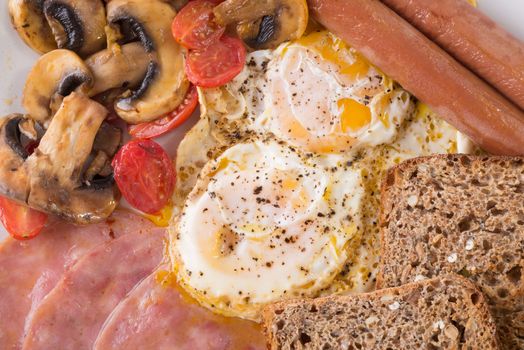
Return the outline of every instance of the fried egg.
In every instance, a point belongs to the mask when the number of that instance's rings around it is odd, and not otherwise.
[[[378,262],[378,219],[380,207],[380,182],[388,168],[410,158],[438,153],[465,152],[471,150],[468,140],[371,65],[357,53],[330,33],[322,31],[312,33],[294,42],[284,44],[272,51],[256,51],[248,55],[246,67],[232,82],[220,88],[199,90],[202,118],[181,143],[177,157],[177,200],[184,204],[171,226],[170,256],[180,283],[199,303],[220,314],[258,320],[263,305],[282,299],[302,296],[311,297],[335,293],[362,292],[372,290]]]
[[[224,152],[218,159],[207,165],[195,187],[189,196],[179,220],[174,244],[178,272],[184,286],[202,303],[226,314],[256,319],[262,305],[286,296],[310,296],[330,283],[348,258],[347,244],[360,227],[359,211],[363,190],[360,173],[345,165],[335,164],[310,154],[303,154],[292,147],[273,141],[255,141],[236,145]]]
[[[207,91],[204,97],[218,111],[224,111],[224,117],[230,121],[248,118],[250,122],[247,128],[255,132],[270,132],[288,143],[304,150],[319,153],[337,153],[364,146],[373,146],[391,141],[413,105],[408,93],[394,84],[361,56],[329,32],[322,31],[313,33],[294,42],[282,45],[274,51],[261,51],[253,53],[244,72],[225,88]]]
[[[317,32],[309,35],[296,42],[282,47],[274,53],[276,58],[268,65],[264,112],[255,125],[260,124],[265,125],[273,133],[291,144],[309,151],[321,153],[340,152],[346,151],[356,146],[367,145],[373,146],[390,141],[394,137],[410,106],[409,94],[399,88],[394,88],[392,83],[340,40],[327,32]]]

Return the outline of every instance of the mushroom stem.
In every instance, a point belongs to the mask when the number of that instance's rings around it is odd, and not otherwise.
[[[82,94],[74,92],[63,99],[63,103],[51,122],[37,149],[26,161],[27,172],[30,176],[30,189],[27,203],[32,207],[55,214],[77,223],[87,223],[96,222],[108,217],[117,205],[118,192],[112,181],[104,186],[92,186],[84,181],[86,164],[92,157],[94,142],[100,128],[107,114],[107,110],[101,105]],[[96,174],[91,173],[87,175],[94,179]]]
[[[133,88],[139,85],[146,75],[149,63],[152,55],[148,54],[139,42],[134,42],[120,46],[116,43],[109,48],[99,52],[89,57],[85,62],[92,72],[94,79],[94,84],[88,94],[92,96],[116,88]]]
[[[76,182],[80,180],[81,174],[84,164],[91,152],[94,140],[99,129],[107,114],[107,110],[101,105],[91,100],[82,94],[76,93],[72,93],[64,99],[62,105],[52,120],[37,149],[37,157],[48,162],[53,165],[52,170],[66,183],[70,181]]]

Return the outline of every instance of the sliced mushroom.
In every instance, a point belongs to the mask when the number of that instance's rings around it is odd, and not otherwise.
[[[82,94],[74,92],[64,98],[60,108],[53,118],[37,149],[26,161],[27,171],[31,175],[28,202],[29,206],[58,215],[73,222],[84,224],[101,221],[109,216],[117,205],[119,194],[111,175],[97,178],[95,173],[90,173],[91,180],[85,178],[86,172],[97,155],[101,150],[94,154],[93,149],[95,139],[108,111],[101,105]]]
[[[106,21],[104,5],[101,0],[44,0],[43,10],[49,24],[54,35],[58,47],[75,51],[81,56],[84,57],[99,51],[105,47],[106,43],[106,38],[104,29],[106,25]]]
[[[29,178],[26,170],[24,166],[24,161],[28,156],[27,152],[23,146],[21,138],[22,136],[18,126],[25,118],[20,114],[12,114],[1,119],[0,120],[0,195],[6,196],[24,203],[28,197],[29,189]]]
[[[134,124],[150,121],[176,108],[183,100],[189,86],[189,82],[185,76],[183,66],[183,48],[173,40],[170,34],[170,26],[176,12],[169,4],[160,0],[112,0],[107,4],[108,20],[110,26],[121,33],[123,42],[127,42],[139,39],[147,53],[151,53],[153,58],[149,61],[146,74],[139,88],[124,95],[115,102],[115,110],[120,117],[129,123]]]
[[[104,121],[98,131],[93,144],[93,151],[97,152],[101,151],[108,155],[112,160],[112,157],[117,151],[119,147],[122,136],[121,130],[105,122]]]
[[[41,56],[28,75],[24,89],[22,103],[28,113],[31,117],[47,126],[53,114],[51,106],[53,99],[58,95],[60,98],[67,95],[73,91],[85,91],[89,90],[93,82],[93,78],[89,69],[78,55],[73,52],[68,50],[58,49]]]
[[[120,46],[116,44],[89,57],[85,62],[92,72],[94,79],[94,84],[88,94],[94,95],[116,88],[134,88],[140,84],[146,74],[151,57],[139,42],[134,42]]]
[[[253,49],[261,49],[274,48],[283,42],[301,37],[306,29],[308,21],[308,8],[305,0],[226,0],[215,7],[214,11],[215,19],[219,24],[224,25],[235,24],[237,32],[242,39]]]
[[[122,133],[121,130],[105,122],[104,121],[98,131],[93,143],[92,152],[92,159],[89,163],[84,175],[84,182],[88,182],[95,186],[105,182],[104,180],[112,179],[111,175],[113,171],[110,163],[113,157],[116,153],[120,145],[122,137]]]
[[[51,30],[43,13],[43,4],[44,0],[9,0],[8,5],[11,21],[15,29],[24,42],[31,48],[40,53],[45,53],[58,48]]]

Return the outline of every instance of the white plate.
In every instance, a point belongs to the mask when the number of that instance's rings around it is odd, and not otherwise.
[[[24,44],[12,28],[9,20],[7,8],[7,0],[0,9],[0,70],[1,74],[0,85],[0,117],[10,113],[23,111],[20,105],[21,92],[27,75],[33,63],[37,59],[38,55]],[[524,2],[521,0],[479,0],[479,5],[480,9],[489,15],[504,27],[522,40],[524,41],[524,21],[521,19],[524,14]],[[160,140],[162,144],[173,156],[176,151],[176,147],[179,141],[192,124],[187,122],[184,127],[179,129]],[[0,240],[7,236],[6,232],[0,224]],[[197,120],[194,116],[193,120]]]

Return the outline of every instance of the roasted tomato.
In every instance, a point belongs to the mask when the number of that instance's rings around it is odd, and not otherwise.
[[[135,208],[149,214],[156,214],[168,203],[173,193],[176,177],[172,161],[162,147],[154,141],[147,139],[139,139],[131,141],[122,147],[113,159],[114,177],[117,184],[125,199]]]
[[[18,240],[27,240],[36,237],[41,231],[47,222],[48,216],[44,213],[40,212],[18,203],[10,199],[0,196],[0,220],[9,234],[14,238]]]
[[[216,1],[202,0],[196,0],[190,2],[180,10],[180,11],[175,17],[172,24],[172,34],[176,41],[181,45],[189,49],[202,49],[218,41],[224,32],[226,28],[217,24],[214,20],[213,9],[217,3]]]
[[[218,42],[202,50],[190,50],[185,65],[185,70],[189,80],[195,85],[208,88],[221,86],[230,81],[241,72],[245,64],[246,50],[243,43],[240,39],[231,37],[224,35]]]
[[[191,86],[182,104],[173,111],[162,117],[154,121],[130,126],[129,129],[129,133],[134,137],[147,139],[157,137],[171,130],[176,128],[189,118],[198,105],[198,94],[195,86]]]

